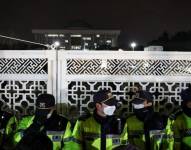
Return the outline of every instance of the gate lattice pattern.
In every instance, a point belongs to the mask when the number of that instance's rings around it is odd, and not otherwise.
[[[0,76],[1,74],[0,81],[0,106],[2,110],[11,111],[12,111],[17,114],[24,115],[29,114],[33,114],[35,109],[35,101],[37,96],[41,93],[46,93],[47,91],[47,85],[48,77],[47,79],[48,71],[48,58],[45,57],[47,56],[41,56],[34,51],[32,53],[25,51],[0,51]]]
[[[168,111],[181,104],[180,91],[186,88],[191,81],[191,53],[187,52],[143,52],[95,51],[45,51],[41,50],[21,51],[0,51],[0,106],[2,110],[11,109],[23,115],[33,113],[35,109],[35,98],[41,93],[46,93],[46,92],[54,94],[58,103],[64,103],[68,105],[75,105],[81,113],[88,110],[92,110],[92,102],[94,93],[103,88],[110,89],[115,97],[123,103],[122,111],[130,113],[133,110],[130,102],[134,97],[137,86],[149,91],[154,95],[155,111]]]

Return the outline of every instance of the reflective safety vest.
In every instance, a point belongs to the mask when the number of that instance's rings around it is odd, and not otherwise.
[[[26,116],[24,117],[20,120],[16,129],[16,131],[14,135],[13,140],[14,145],[16,145],[22,138],[24,134],[24,132],[33,122],[34,116]]]
[[[70,122],[68,121],[65,131],[46,131],[46,135],[50,138],[53,143],[53,149],[56,150],[61,150],[65,145],[66,149],[70,147],[66,145],[69,144],[66,142],[69,142],[71,138],[71,134],[72,134],[70,129],[71,127]],[[27,117],[23,117],[19,123],[18,126],[17,130],[14,136],[14,141],[15,145],[21,140],[24,134],[24,132],[33,122],[34,116],[25,116]],[[44,127],[41,128],[41,129],[42,130]]]
[[[149,131],[150,145],[151,150],[173,150],[173,145],[174,141],[173,137],[173,133],[171,129],[172,128],[172,124],[171,120],[168,120],[167,124],[165,129],[161,130],[151,130]],[[135,114],[134,116],[129,117],[126,122],[127,126],[127,130],[128,138],[129,143],[136,146],[142,150],[146,150],[146,139],[144,131],[144,122],[143,122],[136,118]]]
[[[181,114],[177,116],[176,120],[175,120],[173,125],[174,133],[175,142],[174,145],[174,150],[185,150],[189,149],[190,150],[191,148],[191,117],[188,117],[185,113],[181,113]]]
[[[16,117],[14,116],[12,116],[7,123],[5,130],[5,134],[8,135],[13,134],[11,133],[15,132],[17,124],[18,124],[18,121]]]
[[[1,114],[0,117],[1,117],[0,122],[1,126],[0,124],[0,145],[5,145],[5,143],[9,145],[13,144],[11,143],[9,142],[13,142],[10,139],[10,138],[14,133],[16,129],[17,124],[18,122],[17,123],[17,118],[11,114],[10,114],[6,112],[5,112]]]
[[[74,142],[71,148],[77,150],[85,149],[86,150],[100,150],[101,148],[101,124],[96,121],[93,116],[90,117],[84,120],[79,120],[77,121],[73,130],[73,140]],[[127,144],[127,133],[125,129],[125,127],[121,134],[106,134],[106,149],[108,150],[112,150],[113,148],[118,146],[122,144]]]

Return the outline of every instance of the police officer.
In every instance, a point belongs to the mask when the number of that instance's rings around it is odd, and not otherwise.
[[[71,137],[70,124],[70,123],[66,118],[59,115],[57,113],[55,109],[55,99],[53,95],[49,94],[42,94],[37,97],[36,104],[36,108],[35,115],[33,116],[26,116],[22,118],[18,125],[16,134],[14,136],[14,141],[16,145],[20,140],[26,136],[30,136],[28,135],[33,134],[36,132],[41,132],[45,134],[52,140],[53,144],[53,148],[54,150],[58,150],[63,149],[64,145],[66,147],[67,143]]]
[[[188,86],[190,87],[186,89],[181,92],[182,103],[181,108],[182,106],[182,112],[180,111],[177,112],[175,116],[175,120],[173,125],[174,131],[174,136],[175,140],[174,147],[175,150],[186,150],[191,149],[191,86]]]
[[[110,150],[115,147],[121,144],[127,144],[127,134],[123,128],[123,123],[121,123],[120,119],[115,117],[113,114],[116,109],[116,100],[113,96],[111,92],[108,90],[100,90],[93,96],[93,100],[95,105],[95,109],[92,115],[87,116],[83,117],[76,122],[73,132],[73,137],[74,143],[72,148],[76,150],[78,149],[89,150],[95,150],[93,149],[100,150]]]
[[[16,128],[17,123],[17,119],[16,116],[9,112],[0,110],[0,146],[1,150],[3,148],[5,149],[9,147],[9,145],[10,147],[12,143],[11,142],[11,137],[14,133]]]
[[[129,143],[130,143],[136,146],[142,150],[169,150],[173,149],[173,134],[171,128],[171,123],[167,118],[162,116],[158,113],[154,112],[153,107],[153,98],[152,94],[146,91],[141,90],[137,92],[136,97],[132,100],[132,104],[134,109],[134,114],[127,119],[126,123],[127,127],[128,139]]]

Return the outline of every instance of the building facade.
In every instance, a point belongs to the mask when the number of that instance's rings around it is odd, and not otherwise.
[[[56,30],[51,30],[37,29],[33,29],[32,32],[34,36],[35,41],[40,43],[49,44],[53,44],[53,43],[58,41],[60,44],[59,49],[74,50],[92,50],[99,49],[101,46],[116,47],[118,46],[118,38],[120,34],[120,30],[108,30],[80,29],[76,29]]]

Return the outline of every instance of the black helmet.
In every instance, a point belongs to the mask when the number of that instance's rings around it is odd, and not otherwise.
[[[135,96],[135,98],[130,102],[137,104],[145,102],[143,101],[146,100],[149,102],[153,102],[153,96],[150,92],[143,90],[141,90],[137,92]]]
[[[38,109],[42,109],[49,108],[55,106],[55,99],[53,95],[51,94],[42,94],[38,96],[36,102],[36,106]]]

